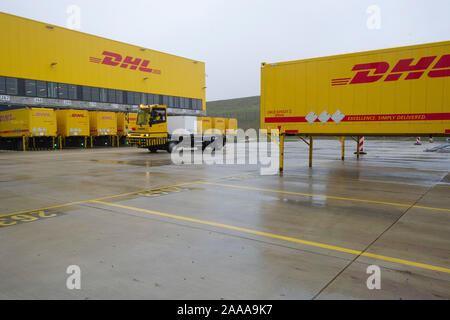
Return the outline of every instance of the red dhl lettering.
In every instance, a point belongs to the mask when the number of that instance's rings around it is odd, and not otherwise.
[[[72,117],[79,117],[83,118],[86,116],[83,114],[72,114]]]
[[[52,116],[48,113],[36,113],[32,116],[37,116],[48,117]]]
[[[134,70],[138,70],[142,72],[157,74],[161,74],[161,70],[150,68],[148,68],[150,61],[145,59],[130,57],[132,56],[126,56],[124,60],[121,54],[108,51],[103,51],[102,54],[104,56],[103,59],[95,57],[89,57],[89,61],[92,63],[96,63],[110,66],[115,67],[119,67],[125,69]]]
[[[110,116],[104,116],[103,115],[102,120],[112,120],[114,119]]]
[[[9,121],[17,120],[11,115],[13,114],[9,114],[7,115],[0,115],[0,122]]]
[[[376,82],[385,77],[383,81],[387,82],[394,81],[398,81],[404,73],[406,75],[403,80],[413,80],[420,79],[425,72],[427,71],[434,61],[437,61],[427,74],[428,78],[433,78],[446,77],[450,76],[450,54],[446,54],[437,59],[437,56],[420,57],[414,65],[414,58],[402,59],[398,61],[389,73],[388,72],[390,67],[389,63],[383,61],[353,65],[352,71],[358,71],[353,78],[349,77],[345,78],[335,78],[331,80],[331,86],[337,86],[351,84],[372,83]]]

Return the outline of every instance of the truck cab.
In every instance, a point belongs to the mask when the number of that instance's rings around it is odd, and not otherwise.
[[[136,121],[135,132],[129,133],[127,136],[128,144],[142,148],[148,148],[151,152],[155,152],[159,149],[167,150],[168,146],[167,117],[167,106],[159,105],[153,105],[149,106],[143,105],[139,105]]]

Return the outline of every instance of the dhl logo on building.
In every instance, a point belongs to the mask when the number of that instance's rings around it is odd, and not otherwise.
[[[157,74],[161,74],[161,70],[156,69],[148,68],[150,61],[148,60],[144,60],[140,58],[134,58],[130,56],[126,56],[124,60],[121,54],[108,51],[103,51],[102,54],[105,57],[101,58],[93,57],[89,57],[89,62],[107,65],[114,67],[118,67],[131,70],[138,70],[142,72]]]
[[[338,86],[350,84],[372,83],[378,81],[384,77],[384,81],[396,81],[400,79],[403,74],[407,74],[404,80],[413,80],[420,79],[426,71],[430,69],[427,73],[428,77],[433,78],[446,77],[450,76],[450,54],[441,56],[438,60],[437,56],[422,57],[413,65],[414,58],[404,59],[398,61],[389,73],[390,65],[386,62],[376,62],[354,65],[351,71],[358,71],[353,78],[336,78],[331,80],[331,86]],[[435,63],[431,69],[429,68],[435,61]]]

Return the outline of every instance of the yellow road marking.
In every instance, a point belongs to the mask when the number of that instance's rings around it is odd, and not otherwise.
[[[204,182],[206,180],[198,180],[177,184],[166,186],[161,186],[153,188],[134,191],[126,193],[119,194],[108,196],[101,197],[93,199],[83,200],[65,203],[57,205],[40,208],[26,210],[4,214],[0,214],[0,218],[3,217],[19,214],[27,213],[35,211],[52,209],[81,204],[97,200],[105,200],[130,195],[139,194],[137,193],[147,192],[163,188],[167,188],[180,186]],[[243,173],[238,174],[212,178],[210,180],[222,179],[236,176],[243,175]],[[250,174],[249,172],[244,174]]]
[[[290,237],[254,230],[230,225],[192,218],[145,209],[123,205],[115,203],[109,203],[101,201],[91,200],[95,203],[135,211],[142,212],[174,219],[181,220],[227,229],[234,230],[256,235],[282,240],[330,250],[373,258],[377,259],[420,268],[448,273],[450,273],[450,269],[448,268],[425,264],[407,260],[369,253],[337,246]]]
[[[238,185],[225,184],[202,181],[201,184],[205,184],[214,185],[233,188],[250,190],[276,193],[298,195],[308,197],[312,197],[332,199],[349,201],[360,202],[381,204],[394,206],[418,208],[430,210],[445,211],[450,212],[450,209],[429,207],[425,206],[421,206],[409,204],[396,203],[362,199],[333,196],[316,194],[311,194],[280,190],[273,189],[269,189]]]

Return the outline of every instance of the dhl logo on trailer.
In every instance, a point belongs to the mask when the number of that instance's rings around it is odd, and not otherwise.
[[[64,110],[56,110],[57,121],[58,135],[65,137],[74,136],[90,136],[89,112],[86,110],[80,110],[66,109]]]
[[[281,133],[295,133],[321,135],[417,135],[424,134],[441,135],[450,134],[450,41],[318,58],[262,65],[261,126],[267,129],[280,129]]]
[[[22,109],[18,109],[0,112],[0,137],[20,137],[24,136],[28,137],[47,136],[45,137],[56,136],[57,126],[56,116],[53,109],[45,108],[24,108]]]
[[[117,117],[116,113],[112,112],[89,111],[90,123],[90,135],[93,136],[117,135]]]

